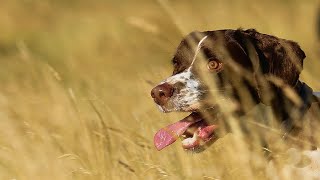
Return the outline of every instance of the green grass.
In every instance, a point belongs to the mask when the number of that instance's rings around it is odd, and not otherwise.
[[[187,154],[177,143],[160,152],[153,147],[153,135],[160,128],[186,115],[185,113],[163,114],[158,111],[149,96],[151,87],[171,74],[170,58],[182,37],[193,30],[209,30],[229,28],[254,28],[262,32],[297,41],[307,53],[307,57],[302,78],[316,89],[320,89],[319,70],[319,44],[316,37],[316,19],[317,1],[258,1],[250,0],[238,1],[232,0],[174,1],[128,1],[94,0],[90,1],[36,0],[3,0],[0,10],[0,179],[167,179],[256,179],[264,177],[263,171],[258,169],[265,163],[257,153],[250,154],[247,150],[236,142],[237,138],[229,135],[219,141],[209,149],[200,154]]]

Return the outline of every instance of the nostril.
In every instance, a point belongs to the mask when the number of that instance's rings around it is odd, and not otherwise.
[[[161,97],[166,96],[164,92],[162,91],[159,92],[159,97]]]
[[[166,104],[167,102],[173,94],[174,88],[168,83],[163,83],[159,85],[152,89],[151,94],[151,96],[157,104],[162,105]]]
[[[154,98],[155,98],[155,94],[153,90],[151,92],[151,97]]]
[[[163,85],[162,83],[161,91],[161,95],[165,97],[170,98],[173,94],[173,90],[174,90],[173,86],[168,83],[164,83]]]

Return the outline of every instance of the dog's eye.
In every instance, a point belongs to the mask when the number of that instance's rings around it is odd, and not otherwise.
[[[222,63],[216,60],[210,60],[207,65],[208,70],[211,72],[216,72],[220,71],[221,67],[222,67]]]
[[[179,61],[175,59],[173,59],[172,62],[173,66],[175,66],[179,65]]]

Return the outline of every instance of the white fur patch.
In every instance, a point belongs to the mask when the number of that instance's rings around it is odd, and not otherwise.
[[[320,98],[320,92],[314,92],[313,94],[319,98]]]
[[[288,150],[286,154],[289,158],[290,163],[289,163],[279,170],[276,169],[273,162],[271,161],[268,166],[267,169],[267,173],[270,179],[280,179],[280,177],[282,177],[286,179],[320,179],[320,149],[318,148],[317,150],[311,151],[304,151],[300,152],[299,150],[292,148]],[[301,161],[303,157],[308,158],[309,162],[308,164],[307,164],[303,167],[297,167],[297,164]]]
[[[199,90],[200,86],[200,80],[196,79],[194,75],[191,71],[191,69],[201,48],[203,41],[208,37],[206,36],[200,40],[197,46],[193,59],[189,68],[182,72],[178,74],[172,76],[161,82],[160,84],[167,83],[175,87],[178,83],[180,87],[175,89],[174,93],[166,105],[165,104],[166,107],[159,106],[160,111],[187,111],[191,110],[199,105],[199,101],[202,94]]]
[[[206,36],[200,40],[197,46],[197,48],[194,56],[191,64],[189,68],[187,69],[190,70],[191,69],[195,61],[198,54],[199,53],[202,46],[201,46],[203,42],[208,36]]]
[[[192,72],[188,69],[188,70],[170,77],[161,83],[168,83],[174,86],[179,83],[181,87],[174,92],[168,103],[172,105],[171,109],[167,109],[170,111],[174,111],[173,110],[177,111],[182,110],[186,111],[190,109],[192,105],[196,104],[200,100],[201,92],[199,91],[200,85],[200,83],[198,79],[196,79]]]

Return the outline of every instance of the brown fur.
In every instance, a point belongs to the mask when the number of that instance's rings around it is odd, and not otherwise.
[[[245,30],[240,29],[236,30],[227,29],[214,31],[196,32],[191,33],[185,38],[181,42],[172,60],[174,67],[173,75],[177,74],[189,67],[195,52],[193,46],[199,42],[204,36],[209,36],[201,49],[206,59],[217,59],[224,64],[223,71],[215,74],[218,78],[218,86],[223,89],[226,84],[231,84],[233,88],[232,97],[239,103],[241,108],[234,113],[237,115],[243,115],[255,105],[261,103],[271,106],[274,112],[276,118],[283,129],[288,132],[300,131],[292,134],[300,134],[306,114],[310,114],[310,107],[319,108],[319,100],[311,93],[313,92],[311,88],[299,80],[299,76],[302,70],[305,54],[298,44],[292,41],[265,34],[260,33],[253,29]],[[241,97],[242,91],[250,92],[251,97],[243,97]],[[288,96],[287,88],[288,90],[295,93],[294,97]],[[247,104],[247,98],[250,98],[252,103]],[[238,68],[242,69],[239,74]],[[241,89],[238,85],[241,84]],[[310,140],[310,133],[308,137]]]

